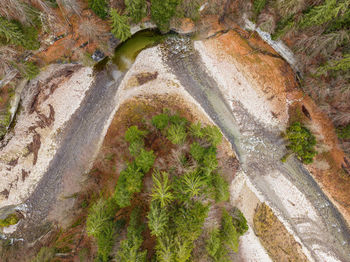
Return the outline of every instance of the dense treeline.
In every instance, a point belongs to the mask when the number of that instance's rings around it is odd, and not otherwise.
[[[249,3],[241,1],[241,7],[251,11],[251,19],[255,21],[261,29],[272,34],[272,38],[285,40],[291,46],[297,57],[299,62],[299,67],[303,74],[302,87],[319,105],[331,118],[338,129],[338,134],[344,134],[344,130],[350,129],[350,24],[350,0],[253,0],[250,7]],[[342,139],[344,149],[350,154],[350,143],[348,136],[340,135],[339,138]]]

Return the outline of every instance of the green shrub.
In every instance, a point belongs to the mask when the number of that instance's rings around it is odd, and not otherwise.
[[[196,142],[193,142],[190,147],[190,153],[194,160],[196,160],[197,163],[200,163],[203,159],[204,155],[205,157],[206,148],[203,147]]]
[[[24,77],[30,80],[35,78],[40,72],[40,70],[33,62],[29,62],[27,61],[23,63],[23,68],[22,73],[23,77]]]
[[[232,214],[233,224],[237,232],[240,236],[245,234],[247,232],[248,228],[247,220],[246,219],[243,214],[238,208],[234,208],[232,212]]]
[[[191,135],[195,138],[203,138],[204,136],[203,130],[200,122],[196,122],[198,123],[191,123],[190,128],[189,126],[189,131]]]
[[[255,22],[257,19],[262,10],[265,8],[266,4],[267,1],[265,0],[254,0],[253,3],[253,14],[254,12],[253,19],[251,19]]]
[[[162,130],[166,127],[168,126],[169,120],[169,115],[165,113],[164,113],[157,115],[153,117],[152,118],[152,122],[153,126],[154,126],[158,129]]]
[[[112,26],[111,24],[112,29],[111,31],[114,36],[122,42],[123,42],[129,38],[130,36],[131,38],[130,26],[128,22],[128,17],[126,16],[120,15],[117,10],[112,8],[113,9],[110,9],[111,20]]]
[[[22,45],[24,36],[23,32],[18,24],[10,21],[2,17],[0,17],[0,38],[5,40],[6,43],[11,44],[18,45]]]
[[[337,4],[337,0],[325,0],[323,4],[316,6],[312,7],[303,17],[299,25],[300,25],[301,28],[311,27],[312,26],[321,25],[333,20],[341,13],[345,13],[346,12],[349,5],[348,1],[340,2],[340,0]]]
[[[143,242],[142,233],[144,226],[140,222],[140,208],[135,208],[132,212],[130,216],[129,224],[127,230],[127,239],[123,240],[121,244],[120,248],[116,256],[117,261],[124,262],[145,262],[146,260],[147,251],[141,251],[141,246]]]
[[[156,156],[154,155],[152,150],[148,151],[142,148],[140,152],[135,159],[135,162],[136,166],[142,170],[142,172],[146,173],[150,170],[154,163]]]
[[[222,134],[220,130],[217,126],[207,126],[205,127],[204,127],[202,132],[203,132],[205,138],[213,147],[217,147],[222,141]]]
[[[350,139],[350,124],[349,124],[346,126],[337,128],[337,133],[339,138],[344,139]]]
[[[140,192],[142,188],[142,183],[143,175],[145,175],[141,172],[139,167],[137,167],[135,163],[127,164],[127,168],[123,170],[120,174],[115,190],[114,194],[114,198],[117,204],[122,208],[130,205],[131,197],[132,199],[133,194],[137,192]]]
[[[169,118],[170,123],[174,124],[175,125],[185,126],[184,127],[188,124],[188,120],[186,118],[182,117],[178,114],[173,114],[175,115],[170,115]]]
[[[144,0],[125,0],[126,9],[128,16],[130,16],[131,17],[133,22],[136,23],[140,22],[146,15],[147,13],[147,8],[146,1]]]
[[[285,137],[288,139],[288,143],[287,148],[296,154],[296,155],[303,163],[307,164],[312,163],[314,157],[317,153],[314,148],[316,144],[316,139],[314,135],[305,127],[299,122],[294,122],[291,126],[287,128]]]
[[[152,201],[159,201],[161,208],[163,208],[171,202],[174,198],[173,193],[171,192],[172,186],[171,188],[171,183],[169,180],[169,174],[165,172],[160,172],[157,170],[155,170],[152,176],[153,180],[152,197]]]
[[[230,196],[229,191],[229,185],[226,181],[220,174],[216,173],[212,174],[212,186],[214,190],[215,197],[215,201],[217,202],[228,201]]]
[[[345,54],[343,58],[338,60],[332,60],[328,61],[325,65],[319,67],[317,71],[317,75],[323,75],[327,73],[329,71],[341,71],[348,72],[350,69],[350,54]]]
[[[38,37],[39,31],[33,26],[21,26],[23,34],[22,45],[25,49],[30,50],[36,50],[40,48],[40,42],[38,41]]]
[[[97,257],[99,261],[105,262],[109,261],[109,255],[113,247],[116,233],[122,227],[123,223],[121,220],[117,223],[113,222],[115,214],[118,210],[118,207],[112,197],[106,200],[100,199],[90,208],[87,219],[86,224],[87,232],[89,236],[93,236],[95,238],[98,248]]]
[[[12,213],[14,214],[11,214],[4,219],[0,219],[0,228],[6,227],[17,224],[19,220],[18,214],[16,213]]]
[[[192,202],[194,203],[179,207],[175,214],[173,214],[174,218],[174,222],[176,230],[178,233],[178,235],[193,242],[195,240],[201,235],[202,231],[203,224],[208,214],[209,207],[205,205],[200,202]]]
[[[294,20],[294,15],[293,15],[280,19],[282,20],[278,21],[275,31],[271,36],[272,40],[276,40],[283,36],[296,25],[295,21]]]
[[[136,142],[140,142],[138,141],[143,140],[147,133],[146,131],[140,130],[139,130],[137,126],[132,126],[128,128],[128,129],[125,133],[125,140],[130,143]]]
[[[186,138],[186,128],[182,125],[171,124],[168,129],[167,132],[167,138],[174,144],[182,144],[185,142]]]
[[[93,10],[96,15],[103,19],[104,19],[107,17],[108,13],[108,4],[106,0],[88,0],[88,6]]]
[[[137,157],[144,148],[144,141],[142,140],[137,140],[132,142],[131,142],[128,148],[131,155],[135,157]]]
[[[220,231],[217,229],[213,229],[209,232],[209,236],[207,240],[206,241],[206,249],[209,255],[215,259],[215,261],[219,261],[216,259],[219,249],[221,248],[222,242],[221,244]]]
[[[221,227],[222,226],[221,232],[222,242],[229,248],[234,252],[238,252],[239,239],[239,235],[233,223],[232,217],[230,216],[228,212],[224,209],[222,215]]]
[[[208,175],[218,167],[218,163],[216,155],[216,148],[214,147],[210,147],[206,149],[205,154],[202,161],[201,167],[204,173]]]
[[[176,196],[178,200],[186,202],[191,200],[199,196],[203,193],[205,189],[207,184],[205,180],[201,177],[199,172],[200,171],[196,170],[194,171],[185,173],[176,180]]]
[[[161,208],[159,203],[152,201],[149,213],[147,217],[148,217],[148,226],[150,230],[152,235],[158,237],[164,234],[166,229],[167,224],[169,219],[169,215],[166,210],[165,208]]]
[[[151,0],[151,15],[152,19],[157,25],[159,29],[163,32],[168,32],[171,18],[175,15],[176,9],[176,8],[181,1],[182,0]]]

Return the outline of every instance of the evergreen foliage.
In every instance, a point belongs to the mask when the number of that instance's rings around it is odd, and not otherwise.
[[[155,170],[152,176],[153,178],[154,186],[153,184],[152,195],[152,201],[159,201],[161,208],[163,208],[171,202],[174,198],[174,197],[171,191],[171,183],[169,179],[169,174],[166,172],[161,172],[157,170]]]
[[[116,9],[112,8],[110,10],[111,20],[112,26],[111,24],[112,29],[111,31],[114,36],[122,42],[123,42],[128,39],[131,35],[130,28],[130,26],[128,22],[128,17],[123,15],[120,15]]]
[[[350,139],[350,124],[346,125],[347,126],[337,128],[337,133],[339,138],[344,139]]]
[[[152,19],[157,25],[159,29],[163,32],[167,32],[169,29],[170,22],[171,18],[175,15],[176,11],[176,7],[181,3],[181,0],[151,0],[151,13]]]
[[[303,18],[300,23],[301,28],[304,28],[312,26],[321,25],[330,21],[331,21],[336,18],[341,13],[342,13],[346,12],[348,7],[349,7],[350,3],[349,1],[326,0],[323,4],[316,6],[310,9],[309,12],[304,15]]]
[[[150,207],[150,211],[148,215],[148,225],[151,231],[151,234],[157,237],[158,237],[164,234],[165,232],[169,217],[169,215],[166,209],[165,208],[161,208],[160,204],[154,201],[153,200]]]
[[[127,239],[121,242],[121,246],[118,252],[116,257],[117,261],[124,262],[145,262],[146,260],[147,251],[142,251],[141,248],[142,242],[143,244],[142,232],[144,228],[140,221],[140,208],[136,208],[131,212],[130,218],[129,225],[127,229]]]
[[[199,138],[199,139],[204,137],[204,134],[202,128],[201,123],[197,122],[198,123],[191,123],[190,128],[189,126],[189,131],[191,135],[195,138]]]
[[[152,118],[152,123],[156,128],[161,130],[165,129],[168,125],[169,121],[169,115],[165,113],[161,113],[163,114],[159,114],[153,117]]]
[[[222,134],[217,126],[205,126],[202,131],[206,140],[214,147],[217,147],[222,141]]]
[[[117,185],[115,189],[114,196],[114,198],[116,202],[121,208],[126,207],[130,205],[130,202],[134,193],[140,192],[142,188],[142,183],[143,175],[145,175],[141,172],[139,167],[137,167],[135,163],[127,164],[127,168],[123,170],[120,174]]]
[[[178,144],[176,145],[182,144],[184,143],[187,135],[186,133],[186,129],[183,125],[177,124],[171,124],[168,129],[167,132],[167,138],[174,144]]]
[[[343,71],[345,72],[350,70],[350,54],[345,54],[343,58],[339,60],[334,60],[328,61],[326,65],[319,67],[317,74],[320,75],[326,74],[329,71]]]
[[[143,172],[146,173],[150,170],[154,163],[156,157],[155,156],[152,150],[148,151],[142,148],[140,152],[136,158],[135,159],[135,163],[138,168]]]
[[[214,189],[214,191],[215,201],[218,202],[228,201],[229,199],[230,194],[229,193],[229,185],[222,176],[217,173],[213,173],[215,174],[212,174],[212,185]]]
[[[130,16],[133,22],[136,23],[140,22],[146,15],[147,14],[147,10],[146,1],[144,0],[125,0],[126,9],[128,16]]]
[[[314,135],[305,127],[299,122],[295,122],[287,129],[285,137],[288,139],[289,144],[287,145],[287,149],[288,149],[295,153],[298,158],[304,163],[307,164],[312,163],[314,157],[317,153],[314,148],[316,144],[316,139]],[[281,160],[285,162],[285,157]]]
[[[196,160],[197,163],[201,163],[204,157],[206,152],[206,148],[202,147],[198,142],[193,142],[190,147],[190,153],[194,160]]]
[[[259,15],[264,8],[265,8],[266,4],[267,1],[265,0],[253,0],[253,12],[254,16],[253,17],[253,21],[256,21]]]
[[[105,262],[109,261],[109,255],[111,251],[114,244],[115,235],[121,227],[123,223],[120,221],[117,223],[113,222],[115,213],[119,210],[112,197],[106,200],[100,199],[90,208],[87,219],[86,224],[87,231],[88,235],[95,238],[98,246],[98,251],[97,255],[99,260]]]
[[[143,141],[144,137],[146,136],[147,132],[142,130],[139,130],[137,126],[130,126],[125,133],[125,140],[130,143],[136,142]]]
[[[96,15],[103,19],[104,19],[107,17],[108,13],[108,4],[106,0],[88,0],[88,6],[93,10]]]
[[[20,71],[22,71],[22,75],[26,78],[30,80],[35,78],[40,72],[40,70],[33,62],[29,62],[27,61],[23,63],[23,70]]]
[[[24,34],[23,33],[20,26],[17,23],[11,22],[6,19],[2,17],[0,17],[0,38],[5,40],[5,43],[17,45],[22,45],[23,43]]]
[[[0,228],[7,227],[11,225],[16,225],[19,220],[18,214],[14,213],[8,216],[4,219],[0,219]]]

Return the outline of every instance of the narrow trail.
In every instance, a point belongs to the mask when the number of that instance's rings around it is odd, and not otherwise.
[[[328,199],[308,172],[299,161],[290,157],[286,164],[279,161],[285,152],[285,145],[279,134],[279,131],[269,130],[263,126],[246,111],[238,101],[230,101],[230,106],[223,97],[215,81],[207,72],[199,55],[195,50],[192,42],[189,38],[181,37],[171,37],[162,46],[163,59],[185,88],[197,101],[220,128],[234,147],[243,169],[253,184],[269,203],[290,226],[310,252],[312,257],[317,261],[324,261],[325,256],[330,252],[341,261],[350,261],[350,231],[341,215]],[[293,203],[295,209],[301,210],[297,216],[286,206],[285,201],[287,197],[280,194],[272,183],[277,179],[282,179],[281,181],[295,186],[302,199],[306,198],[305,202]],[[313,209],[310,216],[304,205],[308,205]]]

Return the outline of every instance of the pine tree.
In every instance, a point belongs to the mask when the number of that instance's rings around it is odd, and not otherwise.
[[[326,65],[319,67],[317,74],[320,75],[326,74],[329,71],[346,71],[350,70],[350,54],[346,54],[343,58],[339,60],[335,60],[329,61]]]
[[[91,8],[97,16],[98,16],[103,19],[104,19],[107,17],[108,13],[108,5],[106,1],[107,0],[89,0],[88,2],[89,8]]]
[[[157,24],[158,27],[161,31],[166,32],[169,30],[170,21],[173,16],[175,15],[176,9],[176,8],[181,1],[179,0],[152,0],[151,3],[151,13],[153,21]]]
[[[125,0],[126,9],[127,13],[132,19],[133,22],[136,23],[140,22],[142,18],[146,16],[147,9],[146,8],[146,1],[144,0]]]
[[[301,28],[304,28],[317,25],[321,25],[334,19],[340,14],[344,14],[347,10],[350,4],[350,1],[341,2],[337,3],[337,0],[326,0],[323,5],[316,6],[311,9],[307,14],[305,14],[300,24]]]
[[[112,28],[112,34],[118,39],[123,42],[128,39],[131,35],[130,29],[130,25],[128,23],[128,18],[125,16],[119,14],[117,10],[112,8],[110,12],[111,16]]]
[[[22,40],[24,37],[24,35],[20,27],[15,23],[11,22],[6,19],[2,17],[0,17],[0,38],[4,39],[6,43],[18,45],[22,45]]]

